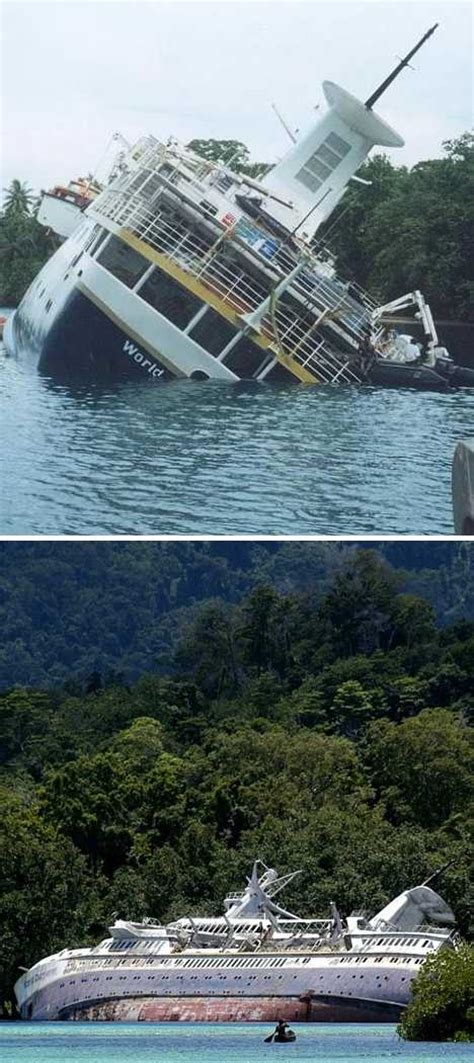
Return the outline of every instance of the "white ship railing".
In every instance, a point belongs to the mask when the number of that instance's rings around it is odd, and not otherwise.
[[[233,231],[225,228],[217,239],[201,236],[191,229],[184,218],[170,223],[169,216],[158,208],[151,210],[140,195],[117,189],[104,192],[94,204],[93,213],[126,229],[195,277],[235,312],[242,315],[257,309],[269,293],[271,282],[261,284],[225,252],[234,238]],[[354,354],[359,340],[365,333],[367,314],[348,299],[347,295],[322,276],[309,275],[310,267],[292,282],[291,290],[300,296],[301,311],[308,310],[305,321],[300,313],[281,300],[277,304],[275,314],[278,336],[275,336],[275,323],[270,313],[265,314],[259,325],[260,331],[270,341],[277,340],[280,351],[323,382],[331,382],[337,379],[353,382],[361,381],[357,371],[350,366],[350,358],[333,349],[317,326],[325,321],[340,331],[346,343],[352,342]],[[288,271],[273,260],[269,261],[262,257],[260,264],[268,269],[276,269],[285,276]],[[343,326],[351,332],[348,337]]]

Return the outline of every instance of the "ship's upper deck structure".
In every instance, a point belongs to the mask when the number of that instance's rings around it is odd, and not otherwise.
[[[223,166],[208,163],[181,146],[153,144],[144,151],[136,170],[122,176],[95,201],[88,214],[108,227],[127,248],[133,279],[144,266],[133,289],[140,295],[150,274],[146,272],[150,265],[214,311],[215,332],[231,336],[215,357],[232,366],[232,352],[242,338],[257,348],[257,360],[264,363],[258,378],[263,380],[277,361],[303,382],[358,381],[360,377],[355,364],[358,347],[366,332],[377,303],[355,284],[342,282],[336,275],[331,256],[325,248],[317,252],[297,238],[277,237],[263,217],[251,218],[240,204],[251,190],[244,179]],[[111,268],[111,250],[120,251],[117,243],[99,253],[98,261]],[[230,332],[217,326],[226,322],[234,328]]]

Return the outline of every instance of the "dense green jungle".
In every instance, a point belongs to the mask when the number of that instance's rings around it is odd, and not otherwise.
[[[351,184],[338,207],[318,233],[316,240],[333,250],[340,273],[368,289],[383,303],[413,289],[421,288],[437,318],[472,321],[474,300],[474,134],[467,132],[443,144],[441,157],[419,162],[410,168],[393,165],[386,155],[373,155],[359,168],[358,175],[370,183],[370,187]],[[25,182],[15,179],[7,190],[0,218],[0,305],[16,306],[43,264],[58,245],[56,237],[43,228],[36,219],[38,200]],[[235,171],[262,178],[268,168],[264,163],[251,163],[248,149],[239,140],[191,140],[189,147],[208,160],[229,162]]]
[[[473,709],[474,617],[474,551],[468,542],[386,542],[364,550],[354,543],[198,542],[142,543],[9,542],[0,547],[0,611],[2,638],[0,713],[0,850],[0,995],[5,1016],[12,1015],[12,988],[19,971],[55,949],[99,941],[114,914],[134,918],[220,911],[226,891],[240,888],[257,855],[282,871],[304,869],[285,894],[285,905],[303,914],[325,914],[332,899],[346,916],[353,908],[377,911],[390,897],[450,861],[437,886],[455,910],[460,932],[468,939],[473,933],[474,714]]]

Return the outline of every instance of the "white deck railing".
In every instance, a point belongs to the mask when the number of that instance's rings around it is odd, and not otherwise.
[[[131,194],[124,189],[111,189],[104,192],[94,204],[92,211],[94,215],[111,221],[130,232],[193,276],[238,314],[245,314],[257,309],[268,295],[272,286],[271,280],[262,273],[262,284],[228,252],[234,239],[232,230],[225,230],[216,238],[198,235],[185,220],[174,221],[157,205],[154,210],[150,209],[139,194]],[[323,382],[330,382],[337,379],[353,382],[361,380],[357,370],[349,365],[350,358],[333,348],[315,322],[319,319],[339,330],[356,350],[358,340],[363,336],[368,314],[347,296],[341,284],[337,286],[322,276],[309,275],[309,268],[294,280],[288,291],[298,294],[301,311],[282,300],[276,303],[275,320],[268,312],[260,323],[261,332],[285,354]],[[275,262],[262,258],[261,265],[287,275]],[[274,319],[278,326],[275,336]]]

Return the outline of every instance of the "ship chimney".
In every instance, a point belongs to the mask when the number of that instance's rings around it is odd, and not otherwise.
[[[291,233],[309,242],[318,228],[329,216],[343,195],[350,179],[356,172],[374,146],[391,147],[403,147],[404,139],[373,111],[372,107],[437,27],[433,26],[364,103],[360,101],[340,86],[330,81],[323,82],[323,89],[329,110],[285,155],[281,161],[265,176],[265,186],[272,195],[292,203],[292,209],[268,197],[264,205],[265,212]]]

